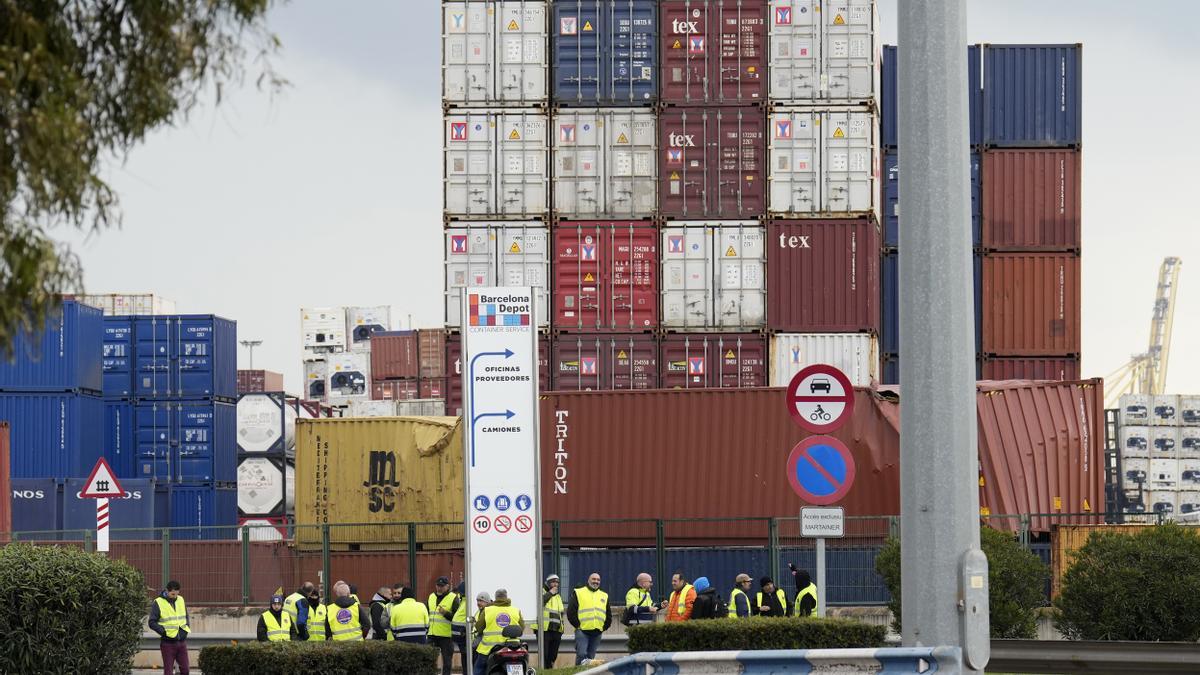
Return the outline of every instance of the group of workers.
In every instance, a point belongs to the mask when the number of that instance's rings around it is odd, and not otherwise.
[[[360,602],[356,588],[342,580],[333,584],[333,602],[323,604],[317,586],[308,581],[290,595],[273,595],[269,608],[260,615],[257,628],[258,641],[347,641],[372,639],[434,645],[440,650],[443,675],[449,675],[456,645],[461,656],[463,672],[467,672],[467,611],[464,581],[451,591],[450,579],[439,577],[425,602],[418,601],[414,587],[401,583],[380,588],[368,604]],[[553,668],[567,622],[575,629],[576,666],[594,662],[602,634],[609,628],[614,617],[608,593],[602,590],[600,573],[594,573],[565,600],[560,592],[561,578],[553,573],[544,580],[541,619],[533,624],[526,622],[503,588],[477,594],[472,646],[476,654],[474,672],[481,675],[491,649],[504,641],[503,626],[518,625],[543,632],[543,668]],[[816,589],[807,572],[789,565],[798,590],[793,599],[769,577],[761,577],[758,591],[752,594],[752,578],[746,573],[737,574],[727,601],[704,576],[690,582],[681,570],[672,576],[670,598],[656,604],[652,596],[653,578],[642,572],[625,595],[621,622],[629,626],[654,622],[662,611],[667,622],[722,618],[812,616],[816,609]],[[189,675],[186,639],[191,630],[179,581],[170,581],[150,607],[149,627],[159,635],[164,672],[169,674],[177,664],[181,675]]]

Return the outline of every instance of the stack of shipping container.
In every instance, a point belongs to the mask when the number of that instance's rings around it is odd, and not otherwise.
[[[970,225],[975,252],[976,342],[979,378],[1077,380],[1080,374],[1081,126],[1081,49],[1079,45],[984,45],[968,47],[972,204]],[[883,139],[885,154],[883,286],[882,379],[886,384],[899,381],[898,307],[903,288],[898,277],[898,242],[901,214],[899,191],[900,144],[897,132],[897,60],[895,46],[884,49],[883,90]]]
[[[1120,400],[1119,425],[1120,484],[1125,511],[1133,513],[1157,513],[1169,517],[1194,519],[1200,508],[1200,396],[1150,395],[1123,395]]]

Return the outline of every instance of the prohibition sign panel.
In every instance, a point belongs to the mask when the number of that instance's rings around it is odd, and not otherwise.
[[[813,433],[825,433],[839,428],[850,418],[854,407],[854,396],[853,387],[845,374],[833,366],[822,364],[816,364],[800,370],[790,381],[787,391],[787,407],[792,419],[801,427]]]
[[[838,439],[826,436],[812,436],[798,443],[791,452],[787,462],[787,476],[793,490],[805,501],[811,504],[821,506],[833,504],[844,498],[851,488],[855,479],[856,467],[853,457],[848,448]]]

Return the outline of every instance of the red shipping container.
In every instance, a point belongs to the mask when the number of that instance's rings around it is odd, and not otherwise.
[[[461,334],[448,334],[446,340],[446,350],[445,355],[446,361],[445,372],[447,373],[445,394],[447,415],[452,416],[461,415],[462,399],[461,341]],[[550,337],[545,335],[540,335],[538,341],[539,392],[545,392],[551,390],[550,345]]]
[[[660,6],[662,78],[660,98],[666,104],[704,105],[723,104],[750,104],[766,99],[767,43],[766,19],[767,5],[766,0],[664,0]]]
[[[554,230],[553,302],[552,327],[560,331],[589,332],[641,332],[656,329],[659,321],[659,284],[658,230],[648,221],[559,221]]]
[[[446,378],[424,378],[419,380],[419,398],[424,399],[444,399],[446,391]]]
[[[765,135],[766,115],[759,107],[710,107],[706,108],[668,108],[659,117],[661,156],[660,167],[660,214],[668,217],[745,219],[760,217],[766,209]]]
[[[408,400],[415,399],[420,396],[418,379],[414,378],[404,379],[373,380],[371,384],[371,399],[376,400]]]
[[[1081,153],[1076,150],[987,150],[982,153],[982,208],[983,212],[982,229],[983,246],[988,250],[1031,251],[1035,250],[1052,251],[1077,250],[1081,247]]]
[[[280,392],[284,391],[283,375],[274,371],[260,370],[237,370],[238,382],[238,393],[275,392]]]
[[[880,231],[876,222],[868,218],[839,220],[774,220],[769,223],[767,234],[767,324],[770,329],[781,332],[877,332],[880,322],[879,304],[880,296]]]
[[[388,331],[374,333],[371,337],[371,377],[382,380],[402,378],[418,378],[420,369],[420,353],[418,347],[418,333],[413,331]]]
[[[660,350],[661,388],[743,388],[768,386],[768,342],[763,334],[672,334],[663,337]]]
[[[996,357],[983,359],[981,380],[1077,380],[1080,376],[1080,361],[1078,357],[1067,356],[1058,358],[1012,358]]]
[[[594,334],[590,335],[562,335],[555,338],[552,347],[551,369],[553,373],[552,385],[555,390],[622,390],[651,389],[659,387],[659,346],[655,336],[646,334],[624,335]]]
[[[418,378],[442,378],[446,376],[445,365],[445,355],[447,331],[443,329],[419,329],[417,333],[419,368]]]
[[[1037,253],[1017,254],[986,254],[983,259],[982,336],[984,354],[1006,356],[1052,356],[1075,355],[1080,354],[1081,288],[1081,268],[1079,255],[1075,253]]]

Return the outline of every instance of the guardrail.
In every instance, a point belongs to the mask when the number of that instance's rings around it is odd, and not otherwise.
[[[625,675],[635,675],[648,672],[668,672],[683,675],[723,671],[750,674],[802,673],[813,672],[916,674],[943,672],[956,673],[961,672],[961,650],[956,647],[927,648],[835,649],[651,653],[636,654],[583,672],[587,674],[611,673]]]

